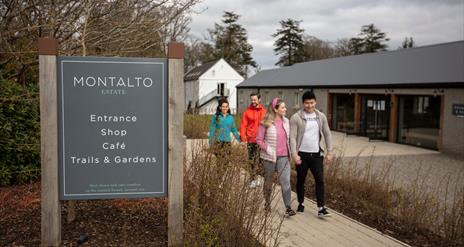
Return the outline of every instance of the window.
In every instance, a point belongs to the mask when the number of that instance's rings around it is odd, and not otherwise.
[[[333,116],[332,121],[333,129],[339,131],[350,133],[354,132],[354,94],[333,94]],[[373,102],[372,101],[368,102],[368,106],[369,104],[373,107]]]
[[[441,102],[441,97],[408,95],[399,96],[398,119],[398,132],[397,141],[401,143],[413,145],[437,150],[439,141],[440,122]]]
[[[225,88],[225,83],[218,83],[217,88],[217,94],[221,96],[224,96]]]

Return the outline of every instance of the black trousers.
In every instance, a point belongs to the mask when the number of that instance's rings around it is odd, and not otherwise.
[[[316,153],[299,152],[298,154],[301,158],[302,162],[300,165],[296,165],[297,177],[297,195],[299,203],[303,203],[304,199],[305,189],[305,183],[308,171],[309,168],[314,178],[315,182],[316,192],[317,206],[321,207],[325,205],[324,197],[323,164],[324,157],[322,156],[320,152]]]
[[[259,147],[260,146],[256,143],[247,143],[248,157],[249,162],[251,170],[250,173],[252,179],[255,179],[256,175],[263,173],[259,170],[261,170],[261,162],[259,152],[260,152]]]

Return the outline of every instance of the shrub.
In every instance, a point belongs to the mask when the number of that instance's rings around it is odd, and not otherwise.
[[[184,197],[185,207],[184,211],[185,241],[185,246],[263,246],[266,242],[266,246],[277,246],[282,219],[275,208],[268,214],[264,210],[263,193],[261,189],[251,189],[249,185],[248,164],[245,145],[232,145],[230,157],[219,159],[214,156],[204,140],[188,140],[187,154],[184,181]],[[280,196],[276,201],[281,204]],[[273,193],[272,198],[276,197],[277,193]]]
[[[0,185],[6,185],[27,182],[38,179],[40,172],[40,130],[38,85],[21,85],[15,82],[6,80],[0,77]]]

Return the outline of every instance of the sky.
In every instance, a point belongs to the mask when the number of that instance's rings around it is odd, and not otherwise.
[[[233,11],[241,16],[238,22],[247,30],[249,43],[253,46],[252,56],[262,69],[274,68],[278,59],[273,50],[274,39],[271,35],[280,27],[279,21],[289,18],[302,21],[300,27],[305,30],[305,34],[314,36],[325,41],[334,42],[342,38],[350,38],[358,35],[362,26],[373,23],[378,28],[387,34],[390,39],[387,43],[389,50],[395,50],[400,46],[406,36],[413,38],[417,46],[422,46],[459,40],[464,40],[464,0],[325,0],[204,0],[199,4],[195,6],[190,27],[190,34],[197,39],[204,39],[207,35],[207,28],[214,28],[214,23],[220,23],[224,11]]]

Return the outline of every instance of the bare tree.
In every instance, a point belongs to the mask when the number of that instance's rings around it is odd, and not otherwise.
[[[147,0],[7,0],[0,0],[0,69],[4,77],[8,79],[15,79],[19,82],[24,83],[37,81],[37,38],[42,37],[54,37],[60,42],[60,54],[71,55],[129,56],[164,56],[166,51],[165,44],[171,40],[184,40],[188,31],[191,8],[201,0],[163,0],[157,1]]]
[[[304,47],[305,61],[309,61],[316,60],[331,58],[335,56],[335,50],[328,41],[325,41],[313,36],[310,36],[306,35],[303,39],[304,43]]]
[[[195,67],[218,59],[215,55],[216,51],[213,44],[209,40],[204,41],[199,39],[195,37],[188,37],[185,41],[185,54],[184,67],[185,71],[189,71],[191,69]]]
[[[337,57],[353,55],[350,49],[350,40],[347,38],[343,38],[337,40],[334,45],[335,52],[335,56]]]

